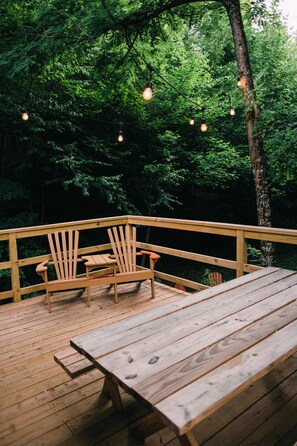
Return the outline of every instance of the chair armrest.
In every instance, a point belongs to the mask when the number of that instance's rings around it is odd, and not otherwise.
[[[161,256],[156,253],[148,251],[142,250],[141,249],[140,254],[147,255],[149,255],[151,260],[153,260],[155,262],[159,260]]]
[[[45,261],[37,265],[36,269],[36,273],[42,275],[46,270],[47,272],[47,267],[48,261]]]

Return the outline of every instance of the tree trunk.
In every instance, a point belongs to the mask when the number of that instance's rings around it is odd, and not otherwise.
[[[271,227],[271,207],[267,174],[267,156],[264,150],[262,137],[259,129],[260,113],[260,108],[257,102],[255,89],[254,89],[252,73],[250,65],[247,44],[240,8],[239,0],[222,0],[228,14],[232,30],[236,56],[239,77],[244,98],[244,104],[246,115],[246,124],[249,149],[254,178],[258,224],[261,226]],[[262,256],[264,265],[269,267],[273,262],[273,248],[272,243],[261,243]]]

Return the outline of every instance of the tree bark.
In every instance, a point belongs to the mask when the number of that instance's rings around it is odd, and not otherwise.
[[[263,140],[259,128],[259,124],[261,111],[257,102],[256,93],[254,87],[252,74],[248,52],[247,43],[241,13],[239,0],[221,0],[227,11],[232,31],[237,63],[239,78],[242,84],[241,88],[244,96],[244,104],[246,115],[246,123],[248,142],[254,180],[258,222],[259,226],[271,227],[271,206],[268,182],[268,169],[267,156],[263,147]],[[273,262],[273,248],[272,243],[261,243],[262,256],[264,265],[269,267]]]

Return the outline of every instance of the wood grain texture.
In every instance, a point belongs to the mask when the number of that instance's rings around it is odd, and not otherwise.
[[[48,314],[43,296],[0,306],[0,357],[1,365],[0,388],[0,444],[4,446],[38,446],[42,445],[61,446],[83,446],[88,445],[109,446],[137,446],[138,441],[131,433],[131,428],[149,413],[147,409],[125,393],[121,393],[124,409],[122,413],[116,413],[111,404],[101,392],[104,380],[102,374],[96,369],[73,380],[53,360],[53,354],[68,347],[70,338],[99,327],[107,326],[151,309],[155,311],[158,307],[167,303],[172,305],[181,298],[181,292],[156,282],[156,300],[149,299],[150,291],[149,285],[145,284],[138,289],[132,284],[123,285],[120,290],[121,302],[117,305],[113,304],[109,287],[93,288],[91,309],[82,304],[74,291],[66,300],[62,295],[54,298],[59,311]],[[199,444],[204,446],[242,446],[243,442],[248,443],[249,436],[253,445],[264,445],[267,437],[270,446],[291,446],[296,439],[297,387],[297,357],[293,356],[273,370],[266,376],[237,396],[208,418],[198,424],[193,433]],[[146,446],[166,445],[175,446],[179,444],[173,432],[166,428],[146,439]]]
[[[296,337],[297,329],[297,321],[294,321],[286,327],[267,338],[209,373],[193,383],[162,401],[155,406],[156,411],[161,415],[161,419],[166,419],[168,424],[176,433],[180,435],[186,432],[213,412],[219,409],[226,402],[235,396],[240,392],[255,382],[297,351],[297,341]]]
[[[181,444],[197,444],[191,432],[194,427],[221,407],[284,361],[297,351],[297,272],[275,268],[267,268],[212,288],[195,295],[190,295],[177,301],[174,306],[167,305],[95,332],[86,334],[71,341],[72,345],[95,362],[100,370],[134,396],[147,405],[178,435]],[[108,341],[100,342],[100,336],[106,339],[109,332]]]

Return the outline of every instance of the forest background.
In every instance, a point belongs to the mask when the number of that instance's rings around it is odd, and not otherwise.
[[[0,8],[0,102],[2,107],[0,121],[0,228],[4,229],[124,214],[134,214],[247,224],[258,224],[253,177],[247,141],[242,93],[236,84],[238,74],[230,25],[224,7],[217,1],[202,1],[167,10],[140,23],[132,19],[146,7],[152,11],[163,1],[92,0],[79,0],[2,0]],[[289,34],[280,16],[277,0],[268,10],[264,1],[242,0],[241,8],[258,102],[262,110],[260,128],[268,163],[273,227],[297,228],[297,103],[296,99],[297,69],[297,37]],[[141,97],[152,65],[153,98],[147,102]],[[202,133],[199,127],[203,107],[209,131]],[[36,255],[40,247],[30,245],[25,248]],[[30,114],[27,122],[20,119],[24,109]],[[123,143],[116,140],[121,129],[124,137]],[[228,115],[231,106],[235,108],[235,116]],[[195,116],[195,124],[191,126],[188,121]]]

